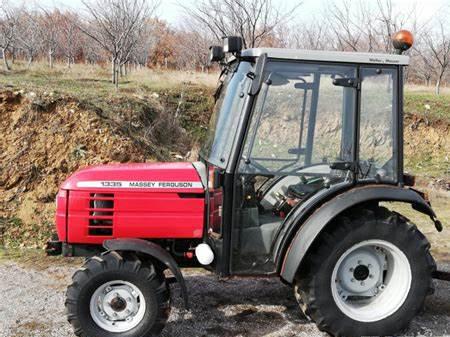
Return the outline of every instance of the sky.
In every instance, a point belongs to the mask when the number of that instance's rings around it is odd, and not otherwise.
[[[424,1],[418,0],[394,0],[394,6],[400,8],[404,6],[406,7],[411,5],[411,3],[415,3],[422,19],[428,19],[432,18],[434,14],[441,12],[443,8],[450,8],[450,0],[428,0]],[[181,21],[183,14],[183,9],[179,7],[179,2],[188,7],[195,6],[196,0],[161,0],[161,5],[158,11],[158,16],[171,24],[176,25]],[[328,1],[330,0],[301,0],[302,4],[298,11],[298,15],[302,17],[302,19],[309,18],[320,15],[321,11],[325,8]],[[77,9],[83,8],[82,1],[80,0],[40,0],[38,4],[48,7],[67,7]],[[278,5],[284,8],[290,8],[295,6],[300,0],[272,0],[274,5]],[[339,0],[334,1],[339,2]]]

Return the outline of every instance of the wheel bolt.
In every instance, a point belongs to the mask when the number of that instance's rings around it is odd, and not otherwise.
[[[359,264],[357,265],[359,265],[363,264],[362,263],[361,259],[360,261],[359,259],[357,263]]]
[[[127,299],[127,302],[131,302],[131,298],[129,296]]]
[[[370,280],[371,279],[374,277],[371,273],[369,276]]]
[[[106,287],[105,291],[108,293],[109,292],[113,289],[112,288],[108,286],[109,287]]]
[[[369,263],[367,267],[369,268],[372,268],[372,265],[370,264]]]
[[[363,281],[360,283],[362,287],[363,285],[364,287],[365,283]]]
[[[350,268],[349,270],[350,272],[354,272],[354,268]]]
[[[355,282],[355,279],[353,278],[352,277],[351,282]]]

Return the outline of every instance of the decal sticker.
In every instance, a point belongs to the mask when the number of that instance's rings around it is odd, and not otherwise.
[[[154,189],[171,189],[175,188],[190,189],[194,189],[203,188],[202,182],[182,182],[160,181],[82,181],[77,183],[77,187],[84,188],[131,188]]]

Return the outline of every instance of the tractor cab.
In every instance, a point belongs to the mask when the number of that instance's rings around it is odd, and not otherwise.
[[[281,241],[295,212],[318,200],[357,185],[372,184],[402,185],[403,181],[402,152],[402,67],[408,64],[408,57],[401,55],[378,55],[374,54],[259,48],[241,51],[230,61],[224,63],[208,136],[200,154],[208,169],[209,212],[207,230],[210,239],[222,262],[218,264],[224,274],[248,274],[275,273]]]

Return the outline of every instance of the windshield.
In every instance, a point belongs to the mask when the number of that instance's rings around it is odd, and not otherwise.
[[[228,162],[233,142],[241,119],[243,106],[247,97],[249,84],[251,81],[246,75],[253,70],[251,62],[242,62],[241,63],[232,65],[225,76],[220,93],[213,110],[206,140],[200,153],[206,159],[214,165],[225,168]]]
[[[326,65],[318,64],[303,64],[283,62],[272,62],[267,65],[266,82],[256,101],[249,130],[244,147],[242,166],[242,170],[246,172],[263,171],[270,174],[281,175],[290,174],[301,168],[322,165],[328,172],[330,163],[338,161],[351,161],[353,150],[353,118],[354,104],[356,92],[354,88],[338,86],[332,83],[334,79],[343,78],[353,78],[356,74],[356,68],[351,66]]]

